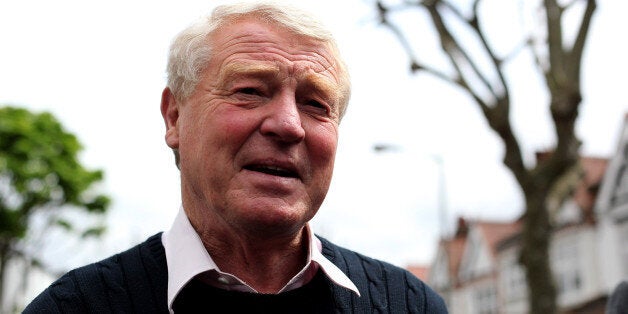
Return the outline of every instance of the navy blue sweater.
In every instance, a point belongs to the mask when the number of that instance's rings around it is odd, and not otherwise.
[[[69,272],[56,281],[29,304],[23,313],[168,313],[167,304],[167,264],[160,234],[156,234],[144,242],[126,251],[99,262],[82,267]],[[265,295],[260,297],[248,296],[241,293],[220,291],[210,287],[197,287],[195,291],[211,294],[223,293],[224,297],[216,298],[204,310],[201,306],[197,312],[204,313],[223,311],[209,311],[219,309],[229,304],[222,304],[235,300],[258,313],[264,312],[253,302],[263,302],[281,306],[281,302],[301,304],[311,310],[300,298],[310,293],[314,294],[322,300],[316,304],[324,303],[317,312],[348,313],[447,313],[444,303],[440,297],[426,285],[407,271],[387,263],[372,259],[335,245],[321,237],[323,248],[322,253],[354,282],[361,293],[361,298],[349,290],[331,283],[320,274],[309,284],[285,295]],[[189,302],[203,302],[198,300]]]

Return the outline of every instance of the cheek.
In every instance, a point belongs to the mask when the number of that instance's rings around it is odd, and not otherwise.
[[[240,146],[246,139],[254,128],[254,119],[236,110],[224,110],[220,108],[205,115],[199,115],[192,120],[194,125],[187,130],[186,134],[189,143],[194,143],[197,147],[197,153],[203,156],[214,156],[211,158],[220,158],[220,152],[234,154]]]
[[[337,129],[334,127],[329,127],[319,126],[314,132],[310,132],[309,136],[308,147],[313,168],[314,168],[315,174],[319,173],[321,177],[324,176],[327,181],[331,180],[331,176],[333,169],[337,145],[338,137]]]
[[[215,115],[212,122],[215,126],[216,131],[221,133],[216,136],[222,138],[228,142],[236,143],[240,143],[250,136],[250,134],[254,132],[259,122],[259,118],[252,111],[243,109],[233,106],[228,106]]]
[[[308,145],[309,156],[311,164],[312,177],[307,189],[313,208],[319,208],[328,192],[332,178],[337,143],[337,139],[336,135],[333,136],[330,135],[326,136],[310,136],[310,141]]]

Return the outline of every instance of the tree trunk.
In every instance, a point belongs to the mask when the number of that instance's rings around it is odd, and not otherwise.
[[[549,208],[549,197],[554,185],[574,167],[578,160],[580,143],[575,132],[575,125],[581,100],[580,75],[583,53],[597,0],[570,1],[542,0],[547,38],[523,39],[533,56],[538,70],[544,75],[545,85],[550,95],[550,110],[555,129],[556,146],[547,158],[537,161],[537,165],[531,169],[525,165],[521,148],[510,123],[510,85],[504,73],[504,62],[508,60],[508,55],[500,57],[491,46],[482,27],[479,11],[481,0],[472,0],[472,14],[464,14],[449,0],[409,1],[398,7],[385,5],[383,0],[376,2],[381,23],[389,28],[399,39],[411,59],[410,70],[427,72],[467,92],[482,111],[490,126],[503,140],[505,151],[504,163],[513,174],[525,195],[525,200],[520,261],[526,272],[530,313],[557,313],[556,289],[550,264],[549,253],[552,231]],[[429,15],[440,42],[444,55],[448,57],[454,73],[439,70],[419,61],[401,28],[389,18],[390,12],[413,6],[424,8]],[[484,67],[461,43],[469,40],[469,36],[463,36],[448,27],[447,17],[455,20],[476,36],[479,45],[491,62],[486,66],[486,71],[481,71]],[[564,39],[563,13],[577,2],[586,4],[573,42],[567,44]]]
[[[546,202],[548,188],[543,185],[524,188],[526,207],[525,219],[523,219],[522,246],[520,258],[526,272],[526,278],[528,283],[529,309],[529,313],[556,313],[557,309],[556,298],[556,291],[548,255],[551,238],[551,226],[548,212]]]

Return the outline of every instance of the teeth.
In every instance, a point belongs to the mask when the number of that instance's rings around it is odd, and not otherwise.
[[[285,177],[297,177],[295,173],[292,171],[281,167],[275,166],[250,166],[252,167],[247,167],[251,170],[273,175]]]

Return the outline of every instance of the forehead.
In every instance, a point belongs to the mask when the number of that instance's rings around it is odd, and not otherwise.
[[[277,66],[289,66],[293,71],[302,70],[310,70],[317,73],[322,73],[333,78],[337,83],[338,79],[336,66],[337,62],[329,44],[323,41],[295,33],[287,29],[268,22],[251,17],[245,17],[230,21],[210,35],[213,53],[210,62],[211,68],[218,69],[226,68],[228,64],[235,62],[240,63],[262,62],[273,63]]]

